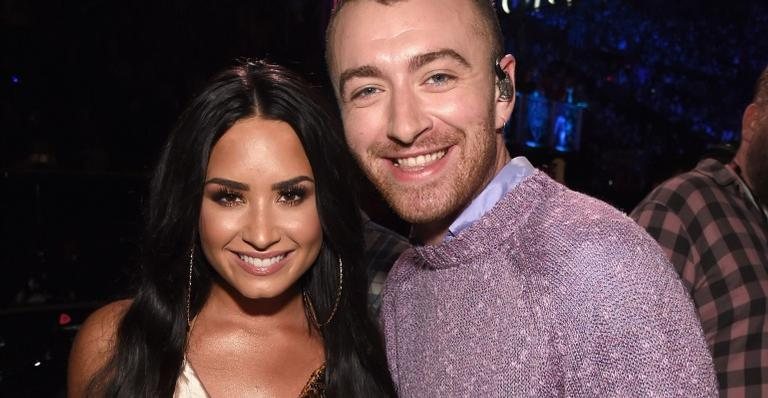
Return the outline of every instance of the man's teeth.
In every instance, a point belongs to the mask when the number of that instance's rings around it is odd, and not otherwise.
[[[409,168],[420,167],[424,167],[440,159],[445,155],[446,151],[442,150],[431,154],[424,155],[420,155],[415,157],[403,158],[396,159],[395,165]]]
[[[240,254],[240,258],[247,263],[256,267],[264,268],[269,266],[283,259],[286,255],[281,255],[269,258],[263,259],[256,258]]]

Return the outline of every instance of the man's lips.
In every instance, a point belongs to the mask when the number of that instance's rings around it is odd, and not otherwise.
[[[449,163],[455,148],[452,146],[426,151],[391,154],[387,157],[379,158],[385,162],[387,172],[394,180],[404,184],[422,184],[428,182],[434,177],[439,175],[445,170]]]
[[[403,169],[421,169],[427,167],[443,158],[447,152],[447,149],[441,149],[436,151],[426,153],[409,155],[405,156],[391,157],[389,158],[396,167]]]

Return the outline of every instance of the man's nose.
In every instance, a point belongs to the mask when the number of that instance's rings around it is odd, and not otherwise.
[[[393,140],[398,142],[403,145],[410,145],[414,143],[417,138],[431,127],[431,120],[423,109],[423,105],[415,93],[408,89],[394,89],[393,94],[390,98],[391,117],[389,123],[388,137]]]

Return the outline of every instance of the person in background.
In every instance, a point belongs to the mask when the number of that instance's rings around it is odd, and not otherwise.
[[[150,186],[149,208],[138,289],[132,299],[111,303],[92,314],[78,332],[71,354],[68,379],[68,396],[173,397],[299,396],[304,397],[341,396],[395,396],[378,333],[367,312],[365,270],[360,268],[363,234],[351,176],[352,163],[342,137],[340,124],[304,81],[281,67],[262,62],[246,62],[219,75],[192,101],[167,141]]]
[[[514,57],[502,53],[502,38],[495,10],[489,0],[340,0],[327,29],[326,60],[343,120],[348,145],[364,172],[395,211],[412,225],[411,239],[415,246],[405,251],[390,271],[383,292],[381,312],[389,366],[400,397],[467,396],[544,396],[599,397],[656,396],[712,397],[718,395],[713,366],[694,307],[677,274],[653,239],[629,218],[604,203],[572,191],[532,167],[524,157],[511,158],[503,142],[502,130],[514,107]]]
[[[378,319],[381,301],[381,294],[388,272],[401,254],[410,246],[406,238],[395,232],[371,220],[366,213],[362,213],[364,241],[365,245],[363,256],[363,267],[366,271],[368,286],[368,309],[373,320]]]
[[[657,240],[682,278],[696,305],[714,361],[722,397],[768,396],[768,319],[766,315],[768,292],[768,154],[768,67],[759,78],[753,100],[743,113],[740,145],[732,160],[725,164],[710,158],[700,161],[694,169],[663,182],[635,207],[631,216]]]

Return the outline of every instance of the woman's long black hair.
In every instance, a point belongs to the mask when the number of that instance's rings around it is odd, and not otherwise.
[[[326,395],[331,396],[394,396],[394,392],[378,332],[366,312],[366,284],[360,260],[362,252],[362,231],[352,173],[354,169],[343,138],[338,118],[324,100],[299,77],[281,67],[263,62],[242,61],[240,65],[221,73],[195,98],[181,116],[163,149],[157,168],[151,182],[139,286],[131,304],[118,326],[113,356],[90,383],[90,394],[120,397],[171,397],[182,367],[188,334],[187,299],[190,248],[195,251],[191,295],[191,318],[199,312],[208,296],[215,273],[207,262],[199,246],[198,223],[205,176],[210,153],[217,140],[237,121],[254,116],[287,122],[299,137],[315,176],[317,206],[325,243],[316,261],[299,282],[312,299],[320,323],[328,318],[334,304],[339,283],[338,257],[344,260],[342,297],[332,321],[320,329],[324,342],[326,361]]]

